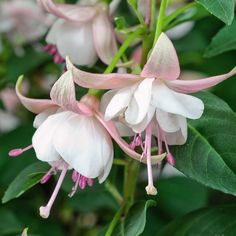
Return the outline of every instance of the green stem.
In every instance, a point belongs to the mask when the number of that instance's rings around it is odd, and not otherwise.
[[[121,204],[122,206],[123,200],[123,198],[114,185],[108,180],[105,182],[105,187],[111,194],[120,206]]]
[[[105,74],[111,73],[114,69],[122,56],[127,49],[130,45],[137,37],[145,32],[145,28],[141,27],[140,27],[135,30],[135,31],[130,34],[124,42],[119,49],[117,53],[110,64],[107,68],[104,73]]]
[[[124,166],[127,165],[127,161],[126,160],[118,159],[117,158],[113,160],[113,164],[116,165]]]
[[[161,2],[159,14],[157,21],[156,30],[155,34],[154,41],[153,45],[155,45],[155,44],[163,29],[163,24],[165,17],[165,12],[168,5],[168,0],[162,0]]]
[[[135,193],[138,176],[139,170],[139,166],[140,164],[136,160],[130,159],[129,160],[128,166],[127,164],[125,168],[124,179],[124,198],[125,206],[124,213],[126,216],[128,212],[134,201],[134,195]]]
[[[156,17],[156,0],[151,0],[151,19],[150,26],[151,30],[155,29],[156,19],[155,21]]]
[[[165,18],[164,23],[164,27],[165,27],[172,21],[184,12],[190,8],[194,7],[198,4],[194,2],[190,2],[192,3],[189,3],[179,8],[175,11]]]
[[[106,232],[105,236],[111,236],[115,227],[122,216],[123,211],[124,207],[123,205],[116,213],[109,226],[108,230]]]

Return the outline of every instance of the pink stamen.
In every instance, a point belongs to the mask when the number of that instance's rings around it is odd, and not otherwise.
[[[166,151],[167,152],[166,159],[169,164],[173,166],[175,165],[175,160],[169,149],[169,147],[167,143],[165,135],[163,135],[165,145]]]
[[[24,152],[29,150],[33,148],[33,147],[34,146],[30,145],[26,147],[22,149],[23,148],[13,149],[7,154],[11,157],[16,157],[24,153]]]
[[[68,164],[64,164],[64,165],[63,169],[59,178],[56,186],[52,195],[51,196],[51,197],[47,205],[46,206],[42,206],[39,208],[40,214],[41,217],[44,218],[48,218],[50,214],[51,208],[57,196],[62,184],[68,169]]]
[[[82,176],[81,176],[79,180],[79,187],[83,190],[86,186],[86,177]]]
[[[77,191],[79,184],[80,179],[80,175],[77,171],[76,173],[78,173],[77,180],[76,178],[75,184],[72,188],[72,190],[70,194],[67,196],[72,197],[74,196],[74,195]]]
[[[88,186],[92,187],[93,185],[93,180],[89,178],[87,178],[87,182]]]
[[[72,173],[72,178],[73,182],[76,182],[79,177],[80,174],[76,171],[74,169]]]
[[[167,153],[166,158],[167,162],[171,165],[174,166],[175,164],[175,160],[171,153]]]
[[[160,126],[159,128],[159,123],[157,126],[157,133],[158,147],[158,155],[161,155],[163,153],[162,146],[162,134]]]
[[[43,50],[47,52],[49,52],[50,55],[54,56],[54,60],[53,58],[55,64],[61,64],[65,63],[65,59],[61,56],[57,49],[56,45],[51,44],[47,44],[46,47],[45,45]]]
[[[50,51],[53,46],[54,45],[48,44],[44,46],[43,49],[43,50],[47,52]]]
[[[132,141],[129,146],[130,146],[130,147],[133,151],[136,147],[140,146],[142,149],[143,150],[144,149],[142,139],[141,134],[135,134],[135,135]]]
[[[147,127],[146,129],[145,146],[145,153],[147,160],[147,164],[148,180],[148,184],[145,189],[148,195],[156,195],[157,193],[157,191],[153,184],[152,166],[151,161],[151,147],[152,129],[152,123],[150,122]]]
[[[59,167],[62,163],[62,160],[59,160],[55,165],[51,167],[47,173],[43,176],[40,182],[42,184],[46,183],[51,177],[51,176],[56,174]]]

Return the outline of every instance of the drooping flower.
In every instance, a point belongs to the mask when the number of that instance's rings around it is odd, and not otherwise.
[[[72,179],[75,184],[69,196],[74,195],[79,186],[82,190],[87,185],[92,186],[94,177],[98,179],[101,184],[107,177],[111,169],[113,158],[113,147],[111,137],[115,140],[126,153],[137,160],[141,159],[141,155],[130,149],[128,144],[121,139],[115,127],[112,122],[106,122],[103,118],[102,114],[98,111],[99,105],[99,100],[94,96],[86,94],[79,102],[76,99],[74,83],[72,76],[72,72],[69,70],[65,72],[53,86],[50,95],[52,100],[42,99],[33,99],[27,98],[20,93],[20,89],[22,78],[19,79],[16,86],[17,93],[23,105],[29,110],[37,114],[34,125],[37,129],[32,139],[32,145],[24,149],[16,149],[11,151],[8,155],[16,156],[33,147],[39,160],[47,162],[51,165],[51,168],[41,180],[41,184],[47,182],[53,173],[61,169],[61,173],[54,191],[47,205],[40,207],[40,215],[45,218],[49,216],[51,208],[65,177],[68,170],[72,168]],[[165,156],[162,155],[153,157],[153,163],[160,161]]]
[[[103,100],[104,104],[108,104],[105,110],[105,118],[109,120],[117,117],[130,127],[132,128],[135,133],[140,134],[146,129],[145,144],[143,153],[145,157],[150,155],[151,139],[152,133],[158,138],[158,154],[162,153],[162,143],[164,143],[167,154],[167,161],[174,165],[174,160],[169,150],[168,145],[181,145],[185,143],[187,138],[187,123],[186,118],[193,119],[197,119],[201,117],[204,109],[204,105],[202,101],[195,97],[184,93],[193,93],[211,87],[236,74],[236,68],[226,74],[195,80],[177,80],[180,74],[180,69],[177,55],[173,45],[166,35],[162,32],[149,58],[140,75],[128,74],[94,74],[82,71],[70,64],[75,82],[79,85],[87,88],[91,87],[101,89],[112,89],[103,96]],[[149,183],[147,189],[147,194],[155,194],[156,192],[152,182],[150,162],[148,166]]]
[[[68,56],[71,58],[72,62],[78,65],[92,65],[96,62],[98,57],[105,63],[108,64],[115,54],[117,49],[115,36],[113,28],[109,18],[109,10],[107,5],[100,3],[88,4],[56,4],[51,0],[38,0],[39,4],[47,11],[54,15],[58,18],[51,28],[46,38],[48,45],[44,48],[54,56],[54,60],[57,64],[63,62],[65,57]]]
[[[47,15],[37,6],[36,1],[32,0],[10,0],[6,1],[2,1],[0,4],[0,33],[5,33],[10,41],[15,46],[21,46],[22,44],[36,40],[45,34],[48,28],[52,22],[52,18]]]

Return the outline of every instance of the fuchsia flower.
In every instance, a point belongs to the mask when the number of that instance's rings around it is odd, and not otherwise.
[[[6,33],[10,41],[15,45],[20,45],[24,43],[33,41],[37,39],[45,34],[49,26],[52,22],[51,17],[50,18],[37,6],[36,1],[28,0],[8,0],[6,1],[2,1],[0,5],[0,33]]]
[[[177,80],[180,74],[180,69],[178,59],[173,45],[166,35],[162,32],[149,58],[140,75],[128,74],[94,74],[85,72],[78,69],[71,65],[74,80],[79,85],[87,88],[108,89],[112,89],[103,96],[103,100],[104,104],[108,104],[105,110],[105,119],[109,120],[117,117],[121,120],[128,126],[132,128],[135,133],[139,134],[146,130],[145,143],[143,155],[147,157],[148,175],[149,183],[146,189],[148,194],[156,194],[156,190],[153,184],[150,160],[151,137],[153,133],[158,139],[158,153],[162,154],[162,143],[164,142],[167,155],[167,161],[174,165],[174,160],[169,150],[168,145],[181,145],[185,143],[187,138],[187,123],[186,118],[193,119],[197,119],[201,117],[204,109],[204,105],[202,101],[195,97],[184,93],[193,93],[211,87],[236,74],[236,68],[226,74],[197,80]],[[135,142],[140,143],[140,135],[135,135]]]
[[[54,191],[47,205],[40,208],[40,215],[45,218],[49,216],[51,208],[61,186],[64,178],[69,169],[73,169],[72,179],[75,183],[70,196],[74,195],[78,187],[82,189],[87,185],[92,186],[94,177],[98,179],[101,184],[107,177],[111,169],[113,158],[113,148],[111,136],[128,155],[138,160],[141,158],[141,155],[132,150],[125,141],[121,139],[115,127],[112,122],[106,122],[103,118],[102,114],[98,111],[99,105],[99,100],[95,97],[91,95],[86,95],[78,102],[76,98],[72,72],[68,69],[52,87],[50,95],[52,100],[44,99],[31,99],[26,97],[21,94],[20,90],[22,78],[19,79],[16,86],[16,92],[22,103],[27,109],[34,113],[38,114],[35,119],[34,125],[37,129],[32,139],[32,145],[23,149],[14,149],[8,154],[11,156],[16,156],[33,147],[39,160],[47,162],[51,165],[51,169],[45,175],[40,182],[45,184],[55,171],[61,170],[61,174]],[[164,155],[154,156],[152,160],[154,164],[162,160]]]
[[[104,4],[100,3],[84,5],[72,4],[54,4],[52,0],[38,0],[39,3],[45,10],[58,17],[58,18],[50,30],[46,38],[47,45],[45,49],[55,56],[53,60],[57,63],[63,62],[64,58],[67,56],[71,57],[72,62],[78,65],[92,65],[96,62],[98,56],[104,63],[108,64],[115,54],[117,49],[116,45],[116,41],[112,25],[109,18],[108,6]]]

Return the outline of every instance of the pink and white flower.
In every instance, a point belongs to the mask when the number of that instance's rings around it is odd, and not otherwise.
[[[103,115],[98,111],[99,107],[99,100],[95,97],[91,95],[86,95],[78,102],[76,99],[74,83],[71,70],[67,70],[53,86],[50,95],[52,100],[46,99],[31,99],[24,96],[20,93],[20,89],[22,78],[19,79],[16,86],[17,93],[23,105],[32,112],[38,114],[35,119],[34,125],[37,129],[32,139],[32,145],[23,149],[15,149],[9,152],[9,156],[17,156],[33,147],[39,160],[47,162],[51,165],[51,169],[45,174],[40,183],[46,183],[55,171],[61,170],[61,174],[54,191],[47,205],[40,208],[40,215],[45,218],[49,216],[51,208],[65,177],[68,170],[73,168],[72,179],[75,183],[70,196],[74,195],[78,187],[82,189],[87,185],[92,186],[94,177],[98,179],[101,184],[107,177],[110,171],[113,160],[113,147],[111,137],[115,140],[126,153],[137,160],[141,159],[141,155],[132,150],[125,141],[121,139],[115,127],[112,122],[107,122],[103,119]],[[163,159],[164,155],[153,156],[153,163],[156,163]]]
[[[52,22],[52,18],[47,15],[37,6],[36,1],[32,0],[9,0],[7,1],[2,1],[0,5],[0,33],[6,33],[10,41],[15,45],[21,45],[25,43],[34,41],[43,36],[46,32],[49,26]]]
[[[97,61],[98,57],[105,63],[107,64],[111,61],[117,50],[115,35],[109,16],[109,10],[107,5],[100,3],[88,4],[56,4],[51,0],[38,0],[39,3],[44,9],[58,18],[51,28],[46,38],[47,45],[45,49],[54,55],[54,60],[56,63],[60,63],[64,61],[63,59],[67,56],[71,57],[72,62],[78,65],[86,65],[91,66]]]
[[[110,120],[118,117],[137,134],[141,133],[146,130],[144,154],[147,158],[149,177],[149,182],[147,189],[147,194],[157,194],[152,179],[150,159],[151,137],[153,133],[158,139],[158,153],[162,154],[162,143],[164,143],[167,154],[167,161],[174,165],[174,160],[169,150],[168,145],[181,145],[185,143],[187,138],[187,123],[186,118],[193,119],[199,119],[203,113],[204,105],[202,101],[195,97],[184,93],[193,93],[211,87],[236,74],[236,68],[226,74],[197,80],[177,80],[180,74],[180,68],[176,52],[173,45],[166,35],[162,32],[149,58],[140,75],[128,74],[94,74],[85,72],[78,69],[71,65],[74,79],[77,84],[87,88],[91,87],[101,89],[112,89],[103,96],[104,104],[108,104],[105,110],[105,119]]]

